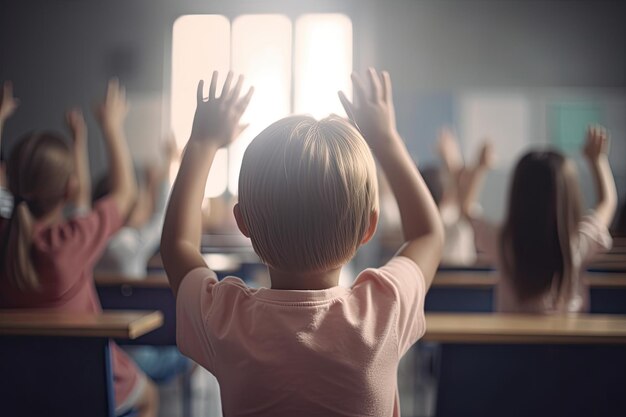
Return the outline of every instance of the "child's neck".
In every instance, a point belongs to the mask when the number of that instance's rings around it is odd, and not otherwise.
[[[271,288],[281,290],[322,290],[334,287],[338,285],[341,267],[321,272],[293,272],[279,271],[269,267],[270,278],[272,283]]]

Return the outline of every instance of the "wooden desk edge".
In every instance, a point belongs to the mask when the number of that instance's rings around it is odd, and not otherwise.
[[[608,344],[621,345],[626,345],[626,335],[622,336],[602,336],[598,335],[588,336],[560,335],[514,334],[497,334],[459,331],[453,333],[449,332],[427,331],[420,341],[425,341],[449,344],[551,344],[549,345],[562,344],[604,345]]]
[[[22,317],[29,316],[27,320],[23,320],[17,324],[4,320],[0,324],[0,336],[50,336],[102,338],[135,339],[163,325],[163,314],[159,311],[133,311],[126,312],[118,311],[104,312],[93,322],[80,323],[72,320],[55,324],[49,313],[33,313],[29,312],[17,313],[12,312],[4,313],[0,310],[0,315],[10,319],[12,313]],[[58,313],[57,318],[63,315]]]
[[[612,315],[600,315],[588,314],[572,316],[508,314],[492,313],[427,313],[426,318],[426,333],[421,340],[445,343],[466,344],[478,343],[491,344],[615,344],[626,345],[626,316]]]
[[[95,285],[99,287],[118,286],[126,285],[131,287],[152,288],[169,288],[169,282],[166,275],[152,274],[144,278],[130,278],[118,275],[99,274],[99,275],[94,276]]]

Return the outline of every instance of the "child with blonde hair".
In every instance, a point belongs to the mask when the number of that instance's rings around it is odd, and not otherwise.
[[[608,133],[603,127],[590,127],[582,150],[594,179],[598,200],[589,214],[583,215],[582,205],[576,168],[572,160],[555,150],[533,150],[524,155],[516,165],[509,192],[508,207],[503,225],[499,228],[473,215],[466,210],[466,215],[472,219],[477,245],[497,266],[501,276],[496,291],[496,309],[503,312],[528,313],[574,313],[588,310],[589,294],[588,284],[584,275],[585,267],[595,254],[610,249],[612,241],[608,228],[612,221],[616,208],[617,198],[614,180],[608,158]],[[475,184],[479,184],[485,169],[478,169],[473,172]]]
[[[26,308],[90,314],[101,313],[101,308],[93,280],[93,268],[111,235],[119,229],[133,202],[136,187],[122,124],[128,111],[124,89],[119,86],[117,81],[110,81],[104,101],[98,108],[98,117],[106,142],[112,174],[111,192],[89,209],[70,219],[64,218],[64,207],[70,203],[80,209],[90,204],[84,154],[86,150],[86,128],[81,112],[73,111],[68,116],[68,123],[73,134],[74,144],[70,147],[61,135],[51,132],[38,132],[26,134],[15,146],[7,162],[8,189],[13,198],[12,208],[8,218],[0,217],[0,308]],[[111,342],[111,355],[114,384],[115,411],[118,416],[135,409],[141,417],[156,417],[159,396],[154,385],[115,343]],[[17,106],[10,83],[5,83],[0,101],[0,128]]]
[[[232,89],[232,72],[227,75],[220,96],[216,97],[217,73],[213,73],[207,101],[203,97],[203,82],[198,85],[197,106],[192,131],[168,205],[161,246],[163,260],[177,303],[177,338],[180,349],[215,375],[220,384],[224,415],[287,416],[323,415],[328,416],[399,416],[397,373],[399,360],[425,331],[424,298],[439,263],[443,241],[443,231],[437,208],[396,130],[390,76],[369,69],[367,89],[358,74],[352,74],[355,98],[351,103],[342,92],[340,98],[352,123],[333,115],[320,121],[307,116],[293,116],[277,121],[259,134],[252,142],[243,156],[239,187],[239,201],[233,211],[241,232],[251,239],[254,249],[270,270],[271,288],[251,289],[240,278],[228,277],[219,282],[214,272],[208,269],[199,251],[202,197],[205,183],[216,150],[231,143],[244,127],[239,122],[253,91],[240,98],[242,76]],[[379,212],[373,151],[384,170],[399,205],[405,241],[396,256],[382,268],[364,270],[349,289],[338,285],[340,269],[374,233]]]

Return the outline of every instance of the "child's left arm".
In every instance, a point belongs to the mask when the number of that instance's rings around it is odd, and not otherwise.
[[[73,140],[73,149],[75,169],[78,187],[76,192],[71,199],[75,209],[80,212],[91,210],[91,183],[88,154],[87,141],[87,127],[82,112],[78,109],[72,109],[66,113],[66,122],[68,127],[71,132]]]
[[[245,96],[239,97],[244,78],[240,75],[235,86],[231,87],[233,73],[229,72],[219,97],[215,97],[218,73],[214,71],[212,77],[207,101],[203,97],[203,80],[199,82],[197,90],[197,106],[194,118],[191,135],[184,152],[180,168],[172,189],[166,213],[161,241],[161,255],[171,288],[175,296],[184,277],[193,269],[206,266],[199,249],[201,238],[202,224],[201,207],[208,174],[216,153],[220,148],[228,145],[247,127],[239,123],[254,91],[251,87]]]
[[[595,183],[597,196],[598,200],[594,208],[595,213],[597,217],[602,223],[608,227],[611,223],[617,207],[617,193],[614,179],[608,158],[608,147],[609,143],[608,134],[605,128],[598,126],[588,128],[586,141],[583,148],[583,152],[590,166]]]
[[[475,164],[469,168],[465,169],[463,182],[461,180],[459,194],[461,213],[465,218],[472,218],[471,210],[478,196],[483,184],[486,172],[493,166],[494,156],[493,146],[490,141],[485,140],[481,148],[479,156]]]
[[[19,105],[19,100],[13,96],[13,84],[9,81],[5,81],[2,87],[2,91],[0,95],[0,153],[2,150],[2,133],[4,125],[7,119],[11,117]],[[0,159],[0,187],[5,188],[8,186],[5,176],[5,168],[4,161]]]

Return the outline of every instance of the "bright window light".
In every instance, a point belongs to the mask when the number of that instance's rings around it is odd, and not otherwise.
[[[317,118],[325,117],[331,113],[346,115],[337,96],[337,90],[343,90],[350,98],[352,91],[350,77],[352,69],[352,26],[351,21],[347,16],[340,14],[309,14],[303,16],[296,21],[295,30],[295,113],[308,113]]]
[[[273,122],[291,113],[307,113],[319,119],[331,113],[345,115],[337,96],[337,90],[343,90],[350,98],[352,93],[350,74],[352,70],[352,26],[349,17],[339,14],[314,14],[304,15],[296,21],[294,42],[292,22],[286,17],[278,14],[241,15],[233,21],[232,28],[228,19],[220,15],[188,15],[180,17],[173,25],[172,66],[171,125],[179,146],[183,146],[189,138],[195,107],[196,87],[199,79],[204,79],[207,90],[212,70],[218,70],[221,76],[218,84],[222,83],[229,67],[237,74],[245,74],[246,80],[242,93],[252,84],[256,91],[242,121],[249,124],[248,128],[228,150],[220,150],[217,154],[207,182],[205,197],[217,197],[227,190],[236,195],[241,161],[246,147],[259,132]],[[292,102],[292,66],[294,70],[293,107]],[[292,58],[292,48],[296,53]]]
[[[292,26],[290,21],[286,16],[275,14],[261,14],[259,15],[242,15],[234,20],[232,26],[232,69],[237,74],[244,74],[246,81],[243,93],[249,85],[253,85],[255,89],[254,95],[243,117],[242,123],[249,123],[248,127],[229,149],[229,190],[233,195],[237,194],[239,172],[244,151],[254,137],[271,123],[290,114]]]
[[[177,19],[173,27],[171,106],[171,125],[176,138],[177,144],[181,147],[185,145],[189,137],[196,105],[196,92],[197,84],[200,79],[205,79],[205,94],[207,93],[212,71],[217,69],[224,77],[230,66],[230,23],[226,17],[219,15],[185,15]],[[225,150],[220,150],[216,156],[214,164],[209,175],[205,192],[205,197],[213,197],[221,195],[226,189],[227,183],[227,155]]]

